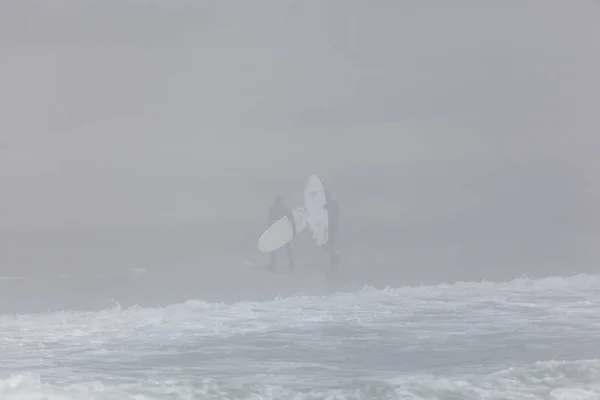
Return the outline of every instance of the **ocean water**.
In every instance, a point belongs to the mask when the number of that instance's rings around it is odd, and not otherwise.
[[[581,275],[572,277],[555,277],[537,280],[521,279],[498,283],[476,282],[380,289],[365,287],[318,295],[298,295],[253,302],[213,303],[194,299],[164,307],[114,307],[99,311],[77,312],[70,311],[0,316],[0,400],[132,399],[419,399],[596,400],[600,398],[600,276]]]

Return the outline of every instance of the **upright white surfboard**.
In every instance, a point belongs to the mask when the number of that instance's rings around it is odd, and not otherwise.
[[[305,206],[308,216],[308,226],[313,234],[313,238],[318,245],[321,246],[328,242],[328,213],[325,207],[327,202],[325,190],[319,178],[314,175],[310,175],[306,183],[304,193]]]
[[[285,216],[275,222],[269,227],[265,231],[260,237],[258,243],[258,249],[262,252],[271,252],[283,246],[293,239],[292,225],[287,216]],[[307,213],[305,208],[302,207],[292,210],[296,226],[296,234],[299,234],[307,225]]]

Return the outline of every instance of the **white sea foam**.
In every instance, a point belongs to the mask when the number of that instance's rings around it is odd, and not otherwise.
[[[115,307],[97,312],[63,312],[32,315],[7,315],[0,317],[0,399],[177,399],[202,398],[393,399],[600,399],[600,320],[600,276],[577,276],[568,278],[522,279],[504,283],[474,282],[380,290],[370,288],[327,296],[294,296],[265,302],[211,303],[194,300],[161,308]]]
[[[600,360],[585,360],[573,362],[538,362],[525,367],[501,370],[490,374],[472,375],[438,376],[416,374],[384,380],[358,379],[341,387],[298,389],[292,384],[269,382],[269,378],[257,376],[254,381],[248,379],[226,380],[199,377],[195,379],[140,379],[117,385],[94,381],[65,384],[44,383],[37,375],[28,374],[11,376],[0,382],[0,395],[3,400],[103,400],[188,399],[309,399],[313,400],[324,399],[408,399],[412,400],[431,399],[453,399],[476,400],[482,399],[549,400],[597,400],[600,396]]]

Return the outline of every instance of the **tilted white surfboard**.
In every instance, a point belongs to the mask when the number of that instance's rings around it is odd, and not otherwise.
[[[285,216],[272,224],[260,237],[258,243],[258,249],[262,252],[270,252],[282,247],[293,239],[292,223],[289,220],[287,216]],[[296,234],[299,234],[307,225],[307,213],[305,208],[302,207],[292,210],[296,226]]]

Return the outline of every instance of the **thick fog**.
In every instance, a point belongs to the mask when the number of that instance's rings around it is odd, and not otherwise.
[[[267,207],[276,193],[284,193],[290,207],[301,206],[304,181],[312,172],[318,175],[341,205],[340,250],[348,276],[359,284],[399,285],[406,283],[595,272],[600,255],[596,245],[600,236],[598,162],[600,122],[600,8],[595,1],[508,1],[489,3],[474,1],[210,1],[39,1],[7,0],[0,3],[0,275],[38,278],[65,275],[92,277],[97,271],[120,276],[136,268],[169,270],[172,277],[191,270],[203,282],[221,270],[218,286],[235,278],[224,273],[267,258],[256,249],[256,240],[265,227]],[[298,257],[315,251],[307,239],[296,250]],[[314,257],[307,263],[317,270],[324,261]],[[234,290],[253,292],[240,283]]]

